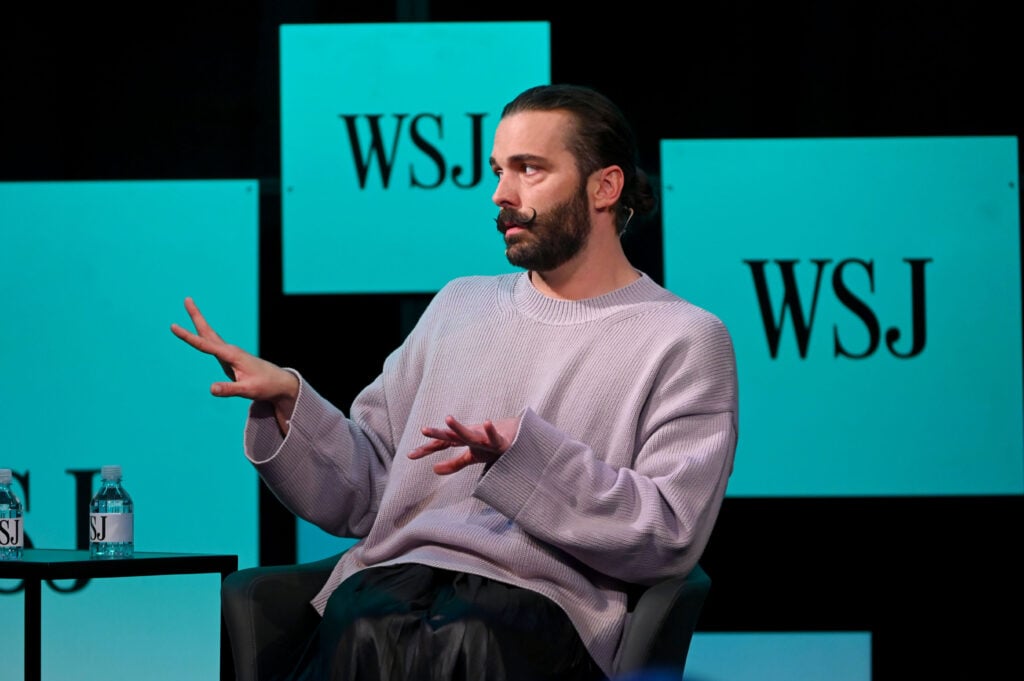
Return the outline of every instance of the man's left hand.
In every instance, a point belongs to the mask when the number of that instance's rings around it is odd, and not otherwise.
[[[434,464],[433,469],[438,475],[447,475],[458,471],[474,463],[491,463],[503,454],[511,445],[519,426],[519,418],[502,419],[495,421],[488,420],[478,425],[466,426],[450,415],[445,419],[446,428],[425,427],[421,428],[421,433],[432,440],[428,443],[411,451],[408,455],[410,459],[418,459],[454,447],[467,447],[464,452],[447,460]]]

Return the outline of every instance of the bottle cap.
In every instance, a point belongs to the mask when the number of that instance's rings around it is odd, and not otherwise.
[[[103,480],[120,480],[122,476],[120,465],[104,465],[101,469],[101,476]]]
[[[0,484],[6,484],[11,482],[12,478],[12,473],[11,469],[7,468],[0,468]]]

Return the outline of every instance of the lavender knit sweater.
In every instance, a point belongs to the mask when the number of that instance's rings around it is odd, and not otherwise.
[[[535,290],[526,273],[455,279],[437,294],[403,344],[389,355],[378,378],[357,396],[347,417],[303,380],[288,435],[282,438],[269,403],[254,402],[245,428],[246,455],[283,504],[295,514],[336,535],[361,539],[345,553],[312,605],[322,614],[327,598],[344,578],[367,566],[413,562],[478,574],[540,592],[557,602],[570,617],[595,661],[610,675],[626,619],[626,583],[650,584],[691,569],[706,545],[723,498],[737,442],[737,380],[733,348],[727,330],[715,316],[683,300],[644,275],[630,285],[597,298],[577,301],[550,299]],[[467,425],[521,414],[521,426],[509,450],[485,471],[479,464],[445,477],[434,474],[430,466],[449,452],[411,461],[404,454],[426,441],[419,428],[440,425],[449,413]]]

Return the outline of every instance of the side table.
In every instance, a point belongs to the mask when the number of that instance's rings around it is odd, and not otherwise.
[[[87,550],[43,549],[27,548],[21,561],[0,561],[0,578],[24,579],[24,617],[25,623],[24,656],[25,681],[41,681],[41,585],[43,580],[63,579],[127,577],[184,574],[220,573],[222,580],[237,569],[238,562],[237,555],[136,552],[132,558],[106,559],[91,559]],[[221,681],[234,681],[234,666],[227,631],[222,617],[220,641]]]

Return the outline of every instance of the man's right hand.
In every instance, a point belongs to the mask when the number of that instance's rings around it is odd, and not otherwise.
[[[192,299],[185,298],[185,307],[195,328],[194,333],[175,323],[170,324],[172,333],[196,349],[217,359],[225,373],[232,381],[212,383],[210,390],[212,394],[219,397],[241,397],[273,403],[279,424],[283,432],[287,432],[287,421],[291,416],[298,395],[299,381],[295,375],[272,363],[255,356],[236,346],[226,343],[209,325]]]

